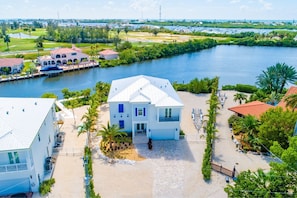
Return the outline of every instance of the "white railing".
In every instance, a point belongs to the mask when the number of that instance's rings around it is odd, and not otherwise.
[[[1,165],[0,166],[0,173],[10,172],[23,171],[28,170],[27,163],[17,163],[17,164]]]

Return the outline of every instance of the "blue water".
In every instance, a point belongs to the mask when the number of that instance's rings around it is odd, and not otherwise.
[[[186,83],[195,78],[213,77],[220,76],[220,86],[228,84],[235,84],[239,83],[246,84],[255,84],[256,80],[256,76],[268,67],[274,65],[278,62],[287,64],[297,68],[297,48],[271,47],[256,47],[234,46],[219,46],[198,52],[185,54],[177,56],[139,63],[111,68],[96,68],[69,73],[65,73],[57,77],[50,78],[44,77],[4,83],[0,83],[0,96],[19,97],[39,97],[46,92],[52,92],[56,94],[61,98],[62,97],[61,90],[68,87],[71,90],[79,90],[87,88],[91,88],[95,86],[96,82],[101,81],[110,83],[112,80],[141,74],[170,79],[171,82],[176,81],[180,83],[184,82]]]

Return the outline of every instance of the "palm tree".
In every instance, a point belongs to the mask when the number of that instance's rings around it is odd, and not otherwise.
[[[102,137],[103,141],[107,143],[112,151],[113,151],[112,144],[114,142],[116,142],[116,138],[119,137],[127,136],[127,133],[123,132],[121,132],[119,127],[117,126],[119,125],[112,125],[112,127],[108,121],[107,126],[102,125],[102,129],[98,131],[97,135],[103,136]]]
[[[7,46],[7,50],[9,50],[9,45],[10,39],[9,35],[5,34],[4,37],[4,42],[5,42]]]
[[[265,100],[265,102],[266,102],[274,106],[275,105],[279,102],[281,98],[281,94],[277,93],[274,91],[272,91],[270,95],[269,94]]]
[[[288,96],[286,96],[284,101],[286,102],[286,107],[291,107],[293,112],[297,106],[297,94],[292,94]]]
[[[236,93],[234,96],[234,101],[236,101],[234,102],[239,101],[239,104],[242,104],[243,99],[245,102],[247,99],[247,95],[244,94],[239,92],[240,93]]]
[[[282,92],[285,86],[288,82],[293,83],[297,80],[297,73],[294,67],[293,66],[289,66],[284,63],[276,63],[278,64],[268,67],[266,71],[262,71],[262,75],[261,73],[258,77],[257,75],[257,80],[256,84],[261,88],[270,93],[274,90],[277,94]]]
[[[129,30],[128,26],[125,26],[124,31],[126,35],[126,40],[128,40],[127,35]]]

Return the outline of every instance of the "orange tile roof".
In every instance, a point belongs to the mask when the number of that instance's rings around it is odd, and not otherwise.
[[[248,103],[233,107],[227,109],[229,110],[242,115],[247,116],[245,115],[250,115],[254,116],[258,119],[259,119],[261,115],[267,111],[268,109],[273,108],[274,108],[274,106],[258,101],[255,101]]]
[[[107,49],[105,50],[104,50],[98,53],[101,55],[116,55],[119,53],[109,49]]]
[[[288,90],[285,95],[282,99],[278,104],[277,106],[284,108],[282,109],[287,109],[286,104],[286,102],[284,101],[286,97],[293,94],[297,94],[297,87],[295,86],[291,86]]]
[[[23,63],[23,58],[1,58],[0,61],[0,67],[9,67],[13,66],[20,65]]]

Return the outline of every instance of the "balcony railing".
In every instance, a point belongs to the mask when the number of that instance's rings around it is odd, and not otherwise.
[[[1,165],[0,166],[0,173],[10,172],[23,171],[28,170],[27,164],[25,163],[17,163],[17,164]]]
[[[174,122],[179,121],[179,116],[174,116],[170,117],[159,117],[159,122]]]

